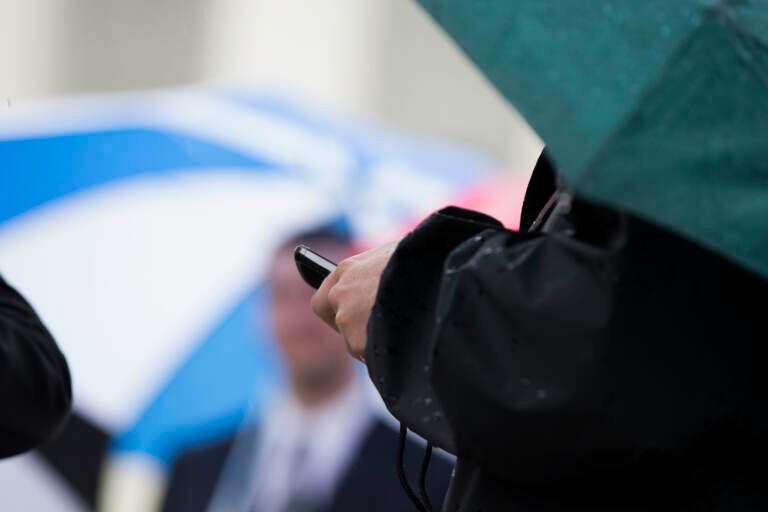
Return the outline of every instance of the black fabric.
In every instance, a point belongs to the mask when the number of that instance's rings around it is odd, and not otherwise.
[[[546,149],[545,149],[540,156],[535,166],[527,186],[519,224],[522,230],[528,230],[539,215],[542,210],[555,192],[557,187],[557,176],[554,165]]]
[[[39,452],[50,466],[58,472],[61,476],[83,500],[91,510],[96,506],[97,493],[101,479],[103,462],[111,439],[108,433],[81,415],[75,412],[67,420],[57,434],[40,448]]]
[[[401,242],[384,272],[368,328],[367,360],[371,377],[392,413],[410,428],[459,456],[445,511],[692,510],[768,510],[765,461],[768,430],[766,366],[768,327],[764,319],[768,282],[683,239],[642,220],[563,194],[542,232],[520,233],[505,230],[488,219],[478,223],[477,213],[451,209],[434,214]]]
[[[366,358],[369,374],[391,412],[415,432],[429,439],[438,447],[455,452],[453,432],[444,419],[444,411],[428,383],[431,356],[429,339],[432,333],[443,262],[447,256],[458,244],[475,234],[488,229],[501,229],[503,225],[488,216],[476,214],[461,215],[466,211],[455,208],[447,208],[435,214],[426,222],[417,227],[398,247],[396,256],[390,262],[382,276],[377,298],[368,327],[368,343],[366,349]],[[442,236],[432,237],[433,230],[437,230]]]
[[[69,370],[65,359],[52,337],[32,308],[23,297],[0,277],[0,408],[3,412],[0,416],[0,457],[8,457],[28,450],[41,444],[55,434],[69,413],[71,405],[71,388]]]
[[[361,445],[360,449],[342,478],[327,512],[351,512],[366,511],[379,512],[412,511],[413,507],[407,500],[397,478],[395,464],[395,455],[397,447],[397,433],[378,419]],[[214,444],[192,450],[179,457],[172,470],[162,511],[167,512],[203,512],[211,499],[218,479],[223,469],[234,440],[230,438]],[[432,501],[439,506],[446,492],[451,471],[451,464],[441,457],[435,455],[431,464],[428,479],[428,488]],[[410,440],[406,445],[405,464],[409,477],[415,482],[417,478],[424,447]]]
[[[235,438],[228,438],[221,441],[189,450],[178,457],[171,470],[162,508],[162,512],[204,512],[212,497],[219,477],[223,470],[231,449],[234,443]]]

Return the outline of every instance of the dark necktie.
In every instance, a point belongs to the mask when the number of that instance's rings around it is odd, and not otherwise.
[[[289,466],[290,484],[288,492],[288,498],[282,512],[312,512],[316,507],[316,501],[306,488],[305,481],[306,464],[309,453],[309,447],[305,438],[301,438],[293,449]]]

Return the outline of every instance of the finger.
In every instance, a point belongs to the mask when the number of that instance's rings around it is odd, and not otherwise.
[[[311,306],[314,313],[326,323],[334,329],[338,331],[339,329],[335,321],[336,313],[336,309],[329,299],[329,293],[338,280],[338,276],[335,270],[322,283],[320,287],[313,295],[311,301]]]
[[[336,312],[335,321],[339,330],[343,337],[348,351],[352,357],[359,359],[364,355],[366,342],[367,320],[369,315],[364,313],[359,302],[346,302],[342,301],[341,305],[337,305],[338,308]],[[343,294],[342,284],[337,284],[331,295],[336,295]],[[331,300],[332,305],[335,302]]]
[[[365,358],[364,360],[366,337],[365,326],[356,326],[353,332],[348,334],[347,346],[349,353],[355,358],[365,363]]]

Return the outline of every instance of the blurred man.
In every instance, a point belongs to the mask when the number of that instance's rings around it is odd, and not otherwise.
[[[69,414],[71,405],[71,391],[70,376],[67,363],[52,337],[35,312],[23,297],[0,277],[0,405],[3,411],[0,416],[0,457],[7,457],[21,453],[40,445],[54,434]]]
[[[332,230],[318,230],[294,237],[277,250],[268,272],[271,303],[269,318],[277,346],[286,366],[288,386],[267,410],[263,421],[252,434],[254,450],[247,453],[249,443],[232,439],[183,454],[174,466],[164,507],[165,512],[191,512],[200,510],[239,509],[262,512],[383,511],[413,510],[398,480],[394,455],[397,447],[397,433],[379,418],[340,336],[326,327],[311,311],[310,300],[314,291],[299,278],[293,258],[293,248],[300,243],[306,244],[332,259],[341,260],[347,255],[348,238]],[[450,464],[442,457],[435,457],[430,468],[428,490],[433,503],[441,503],[450,477]],[[248,497],[233,506],[231,500],[221,505],[232,472],[237,479],[249,474],[238,491]],[[406,471],[413,477],[418,473],[423,448],[409,441],[405,454]],[[252,471],[234,461],[244,451],[252,463]]]

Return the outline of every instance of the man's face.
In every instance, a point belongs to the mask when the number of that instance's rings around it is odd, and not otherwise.
[[[294,261],[292,248],[282,248],[277,253],[269,270],[269,281],[271,296],[270,322],[278,347],[293,378],[308,382],[326,378],[332,378],[350,362],[343,339],[313,313],[310,303],[314,290],[302,280],[296,268]],[[341,248],[317,246],[318,250],[332,258],[339,259],[342,255]]]

